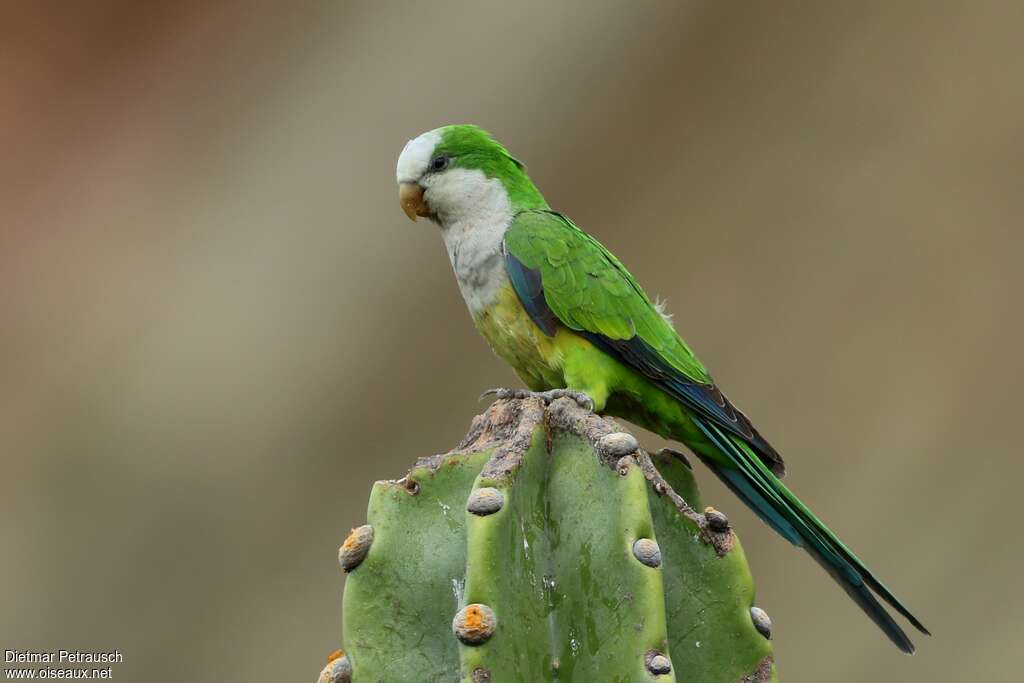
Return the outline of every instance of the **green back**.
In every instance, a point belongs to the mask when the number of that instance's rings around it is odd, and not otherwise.
[[[637,336],[645,342],[669,365],[692,382],[711,383],[708,372],[618,259],[597,241],[559,214],[550,211],[534,210],[519,212],[505,236],[506,249],[527,267],[540,272],[546,304],[561,322],[571,329],[600,335],[613,340],[627,340]]]

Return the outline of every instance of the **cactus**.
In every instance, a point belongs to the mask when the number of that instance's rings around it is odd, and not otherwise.
[[[683,455],[666,450],[652,457],[614,423],[582,409],[567,398],[546,405],[532,398],[496,401],[485,414],[476,418],[465,440],[452,453],[420,459],[402,480],[377,482],[371,492],[367,525],[354,529],[338,554],[347,575],[343,601],[344,652],[335,653],[319,678],[324,683],[428,682],[651,681],[750,682],[776,680],[767,614],[752,605],[753,585],[743,552],[724,515],[709,508],[702,514],[694,480]]]

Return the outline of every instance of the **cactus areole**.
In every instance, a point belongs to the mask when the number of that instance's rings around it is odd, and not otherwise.
[[[322,675],[356,683],[481,683],[538,683],[543,681],[752,683],[777,680],[765,614],[753,606],[754,588],[741,546],[723,516],[707,519],[689,468],[670,451],[651,456],[617,425],[563,398],[548,404],[529,398],[500,400],[475,419],[465,440],[449,454],[420,459],[402,480],[376,482],[371,493],[366,528],[358,527],[341,554],[347,574],[343,602],[344,666],[330,665]]]

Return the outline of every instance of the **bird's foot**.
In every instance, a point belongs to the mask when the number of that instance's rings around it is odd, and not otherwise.
[[[537,392],[521,389],[496,388],[485,391],[480,397],[481,400],[492,395],[497,399],[514,399],[539,398],[548,404],[560,398],[569,398],[586,410],[594,411],[594,402],[585,392],[564,388],[555,389],[541,392]]]

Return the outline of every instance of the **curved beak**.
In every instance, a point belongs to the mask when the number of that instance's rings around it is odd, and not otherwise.
[[[400,204],[404,212],[411,220],[415,222],[417,217],[428,217],[430,214],[430,209],[423,196],[424,190],[418,183],[408,182],[400,183],[399,192]]]

